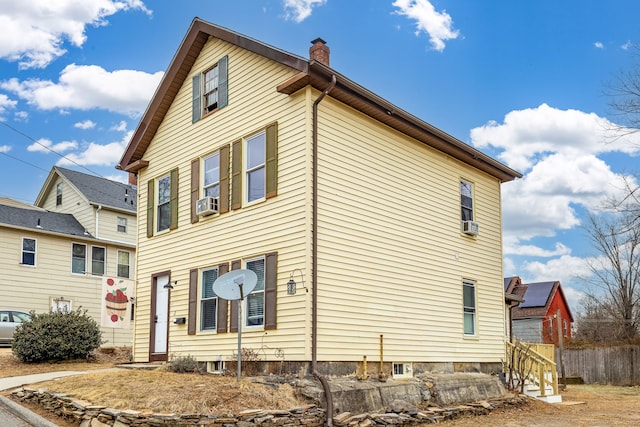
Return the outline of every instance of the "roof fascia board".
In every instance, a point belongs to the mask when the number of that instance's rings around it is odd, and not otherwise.
[[[132,210],[128,210],[108,205],[95,202],[90,202],[89,204],[94,207],[99,208],[102,210],[107,210],[136,216],[137,214],[137,210],[133,209]]]

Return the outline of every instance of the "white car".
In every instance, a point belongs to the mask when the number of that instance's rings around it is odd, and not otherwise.
[[[7,309],[0,309],[0,344],[11,344],[16,327],[22,323],[30,320],[31,318],[30,314],[22,311]]]

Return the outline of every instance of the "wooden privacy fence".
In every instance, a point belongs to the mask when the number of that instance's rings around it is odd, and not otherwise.
[[[640,346],[618,346],[614,347],[605,347],[578,349],[564,349],[562,353],[566,377],[581,377],[586,384],[605,384],[625,386],[630,385],[640,385]],[[556,361],[560,368],[560,359],[559,350],[556,349]]]

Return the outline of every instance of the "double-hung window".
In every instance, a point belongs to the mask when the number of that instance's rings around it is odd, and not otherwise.
[[[36,258],[36,240],[29,238],[22,238],[22,251],[21,264],[24,265],[35,266]]]
[[[178,169],[176,168],[156,179],[152,179],[148,181],[147,196],[147,237],[152,237],[155,233],[171,229],[177,228],[178,224]]]
[[[104,275],[105,273],[106,250],[104,247],[92,246],[91,251],[91,264],[92,268],[91,270],[92,274],[97,275]]]
[[[87,249],[86,245],[82,244],[72,243],[72,273],[80,274],[84,274],[86,270],[86,265]]]
[[[117,217],[117,231],[122,233],[126,233],[127,231],[127,218],[123,217]]]
[[[461,215],[462,221],[473,221],[474,219],[473,187],[473,184],[465,180],[461,180],[460,183],[461,209]]]
[[[464,328],[464,335],[476,335],[476,287],[474,282],[466,280],[463,283],[463,306]]]
[[[56,186],[56,206],[60,206],[62,204],[62,200],[63,192],[62,183],[58,183]]]
[[[203,188],[204,196],[209,197],[220,197],[220,153],[217,152],[204,158],[203,161],[204,172],[203,177]]]
[[[128,251],[124,251],[118,250],[117,253],[117,277],[130,278],[130,254]]]
[[[198,73],[192,77],[192,122],[197,122],[205,115],[226,106],[228,102],[228,84],[227,80],[228,70],[228,57],[224,56],[213,67],[202,73]]]
[[[202,270],[200,301],[201,306],[200,317],[200,330],[216,330],[217,326],[217,308],[218,300],[217,296],[213,290],[213,284],[218,277],[218,268],[214,268],[210,269]]]
[[[245,324],[247,327],[260,326],[264,326],[265,298],[265,260],[263,256],[259,258],[246,261],[246,269],[253,271],[257,277],[257,282],[253,291],[246,297]]]
[[[263,131],[246,139],[246,155],[245,159],[246,187],[245,191],[246,197],[246,202],[248,203],[265,198],[266,186],[266,132]]]

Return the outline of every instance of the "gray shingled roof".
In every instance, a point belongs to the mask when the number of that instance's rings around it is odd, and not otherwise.
[[[129,211],[135,213],[137,209],[137,188],[131,185],[122,183],[72,170],[55,166],[55,168],[58,172],[72,183],[91,203]]]
[[[0,224],[3,224],[37,230],[53,232],[77,236],[92,237],[89,233],[85,234],[85,228],[70,214],[57,213],[17,207],[0,204]]]

